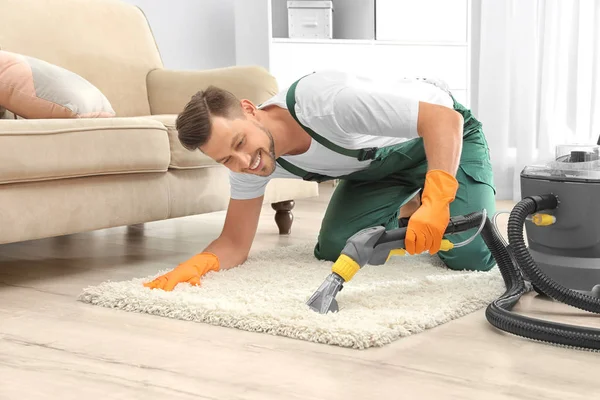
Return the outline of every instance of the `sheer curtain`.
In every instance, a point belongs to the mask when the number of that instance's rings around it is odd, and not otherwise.
[[[544,162],[552,158],[556,144],[584,143],[596,144],[600,135],[600,0],[479,0],[473,16],[474,32],[480,31],[474,53],[474,71],[476,82],[472,105],[474,113],[482,122],[489,143],[498,191],[498,199],[520,200],[520,172],[524,166]]]

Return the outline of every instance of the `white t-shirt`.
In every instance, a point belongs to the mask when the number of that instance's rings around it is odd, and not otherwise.
[[[440,87],[445,87],[445,83],[441,81],[427,82],[421,79],[403,79],[393,82],[381,82],[338,71],[315,72],[303,78],[296,87],[296,116],[301,123],[329,141],[348,149],[358,149],[368,147],[382,147],[397,144],[418,137],[417,124],[419,101],[434,103],[453,108],[453,102],[449,94]],[[281,156],[285,160],[309,172],[318,173],[333,177],[342,176],[368,167],[372,160],[359,161],[355,158],[342,155],[325,147],[313,139],[306,153],[292,156]],[[277,164],[274,173],[267,177],[230,171],[231,198],[236,199],[250,199],[262,196],[269,181],[274,178],[301,178],[292,174]],[[262,104],[261,108],[272,105],[286,108],[287,87]]]

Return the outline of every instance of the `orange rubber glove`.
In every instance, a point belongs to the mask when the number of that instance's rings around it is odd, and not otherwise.
[[[405,240],[405,249],[410,255],[419,254],[428,250],[430,254],[434,254],[439,251],[444,234],[450,219],[450,214],[449,205],[455,198],[456,192],[458,188],[458,183],[455,177],[448,173],[442,170],[432,170],[427,173],[423,193],[421,197],[421,205],[413,214],[409,220]]]
[[[172,291],[178,283],[186,282],[195,285],[200,285],[200,277],[211,271],[219,271],[220,267],[218,258],[215,254],[204,252],[196,255],[178,266],[171,271],[149,282],[144,283],[144,286],[153,289],[162,289],[166,291]]]

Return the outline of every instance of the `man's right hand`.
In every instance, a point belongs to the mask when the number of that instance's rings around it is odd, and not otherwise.
[[[144,286],[153,289],[162,289],[166,291],[172,291],[178,283],[186,282],[195,285],[200,285],[200,278],[210,271],[220,271],[220,266],[219,259],[215,254],[208,252],[204,252],[196,255],[178,266],[171,271],[149,282],[144,283]]]
[[[200,278],[210,271],[217,271],[234,267],[244,262],[251,246],[257,227],[264,196],[256,198],[247,200],[231,200],[227,212],[223,230],[220,236],[212,242],[200,253],[176,267],[171,271],[149,282],[144,283],[144,286],[153,289],[162,289],[170,292],[179,283],[185,282],[195,285],[200,285]]]

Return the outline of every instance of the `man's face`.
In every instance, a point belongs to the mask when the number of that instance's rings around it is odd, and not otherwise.
[[[274,171],[276,165],[274,143],[271,133],[251,115],[246,115],[246,119],[228,119],[220,117],[213,117],[213,122],[211,136],[207,143],[200,147],[203,153],[235,172],[248,173],[263,176],[270,176]]]

